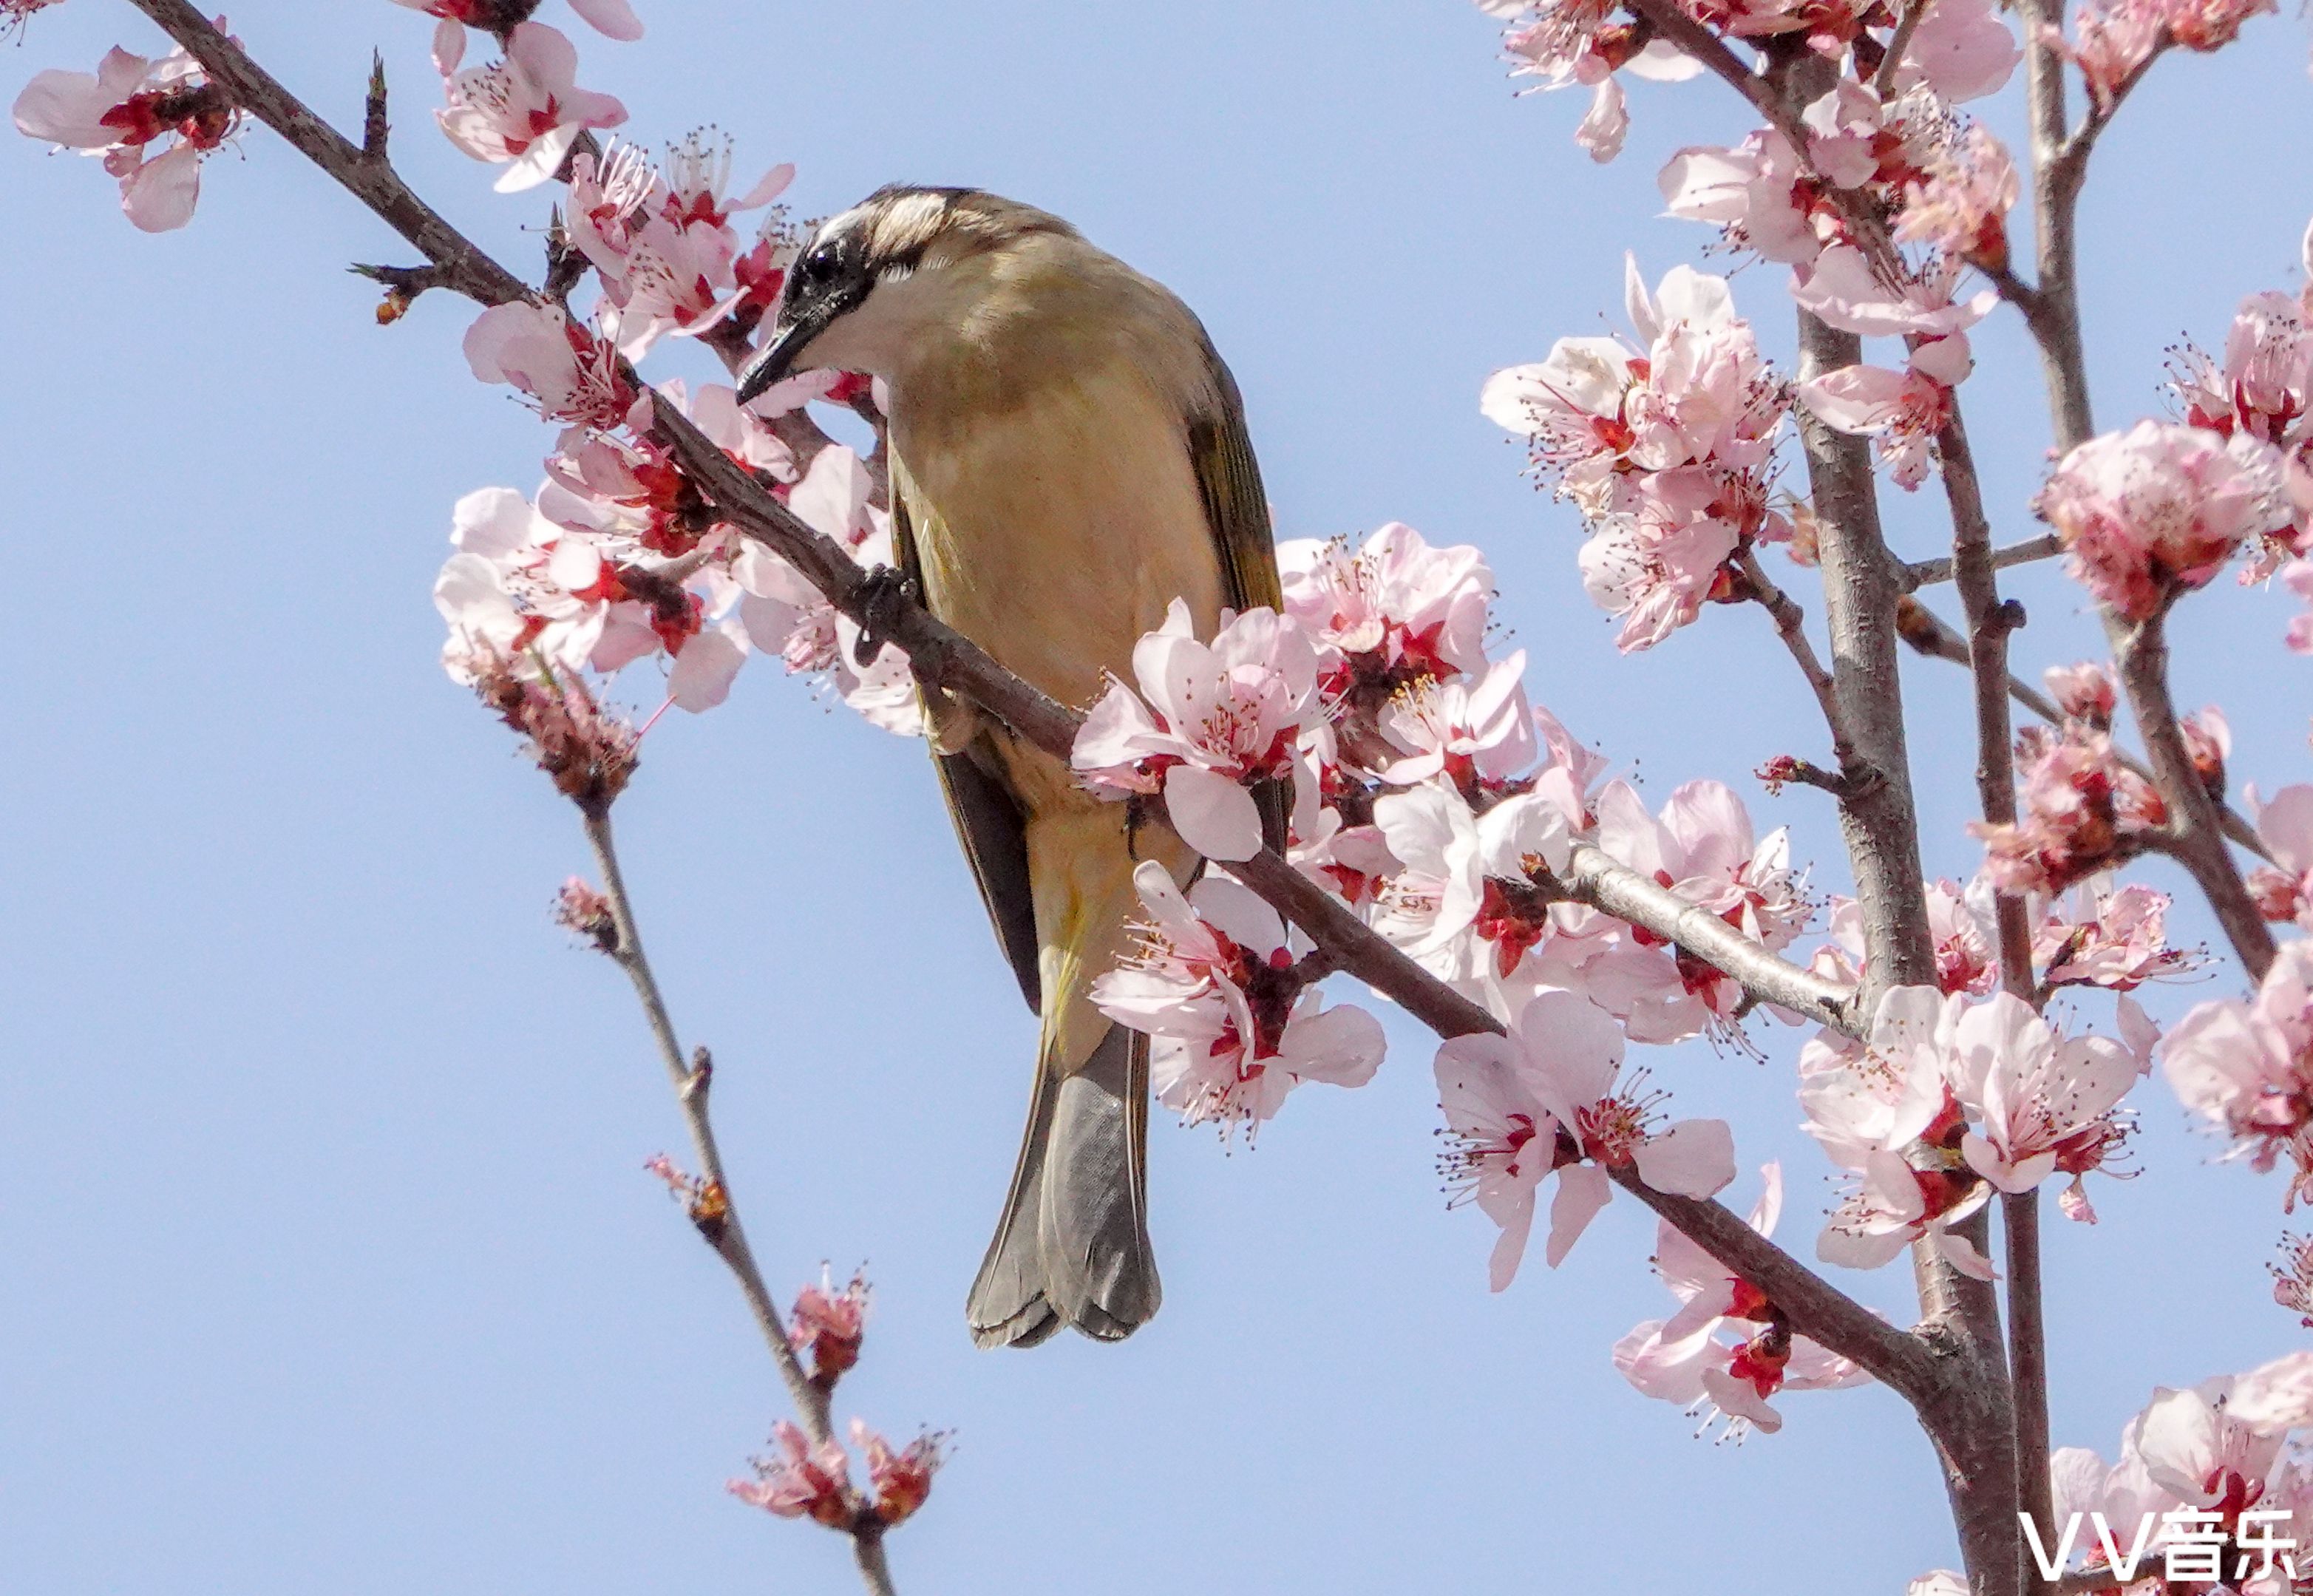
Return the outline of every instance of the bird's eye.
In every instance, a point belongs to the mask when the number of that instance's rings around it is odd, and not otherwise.
[[[807,283],[822,284],[832,278],[836,272],[837,252],[832,243],[823,243],[810,251],[799,265],[798,273]]]

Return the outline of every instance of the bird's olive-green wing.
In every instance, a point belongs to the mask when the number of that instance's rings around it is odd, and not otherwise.
[[[1039,957],[1024,814],[984,736],[960,752],[947,755],[934,750],[934,761],[960,844],[972,869],[992,925],[1031,1011],[1042,1011]],[[901,482],[905,472],[894,471],[892,498],[892,529],[898,566],[919,595],[922,591],[921,569]]]
[[[1266,498],[1246,427],[1241,395],[1231,374],[1208,339],[1204,348],[1216,401],[1213,410],[1188,417],[1188,444],[1196,480],[1221,563],[1225,603],[1238,613],[1261,606],[1282,612],[1281,587]],[[1262,816],[1264,841],[1282,852],[1293,802],[1289,780],[1281,779],[1257,783],[1253,792]]]
[[[1222,561],[1225,602],[1237,612],[1262,606],[1281,611],[1281,592],[1267,502],[1245,424],[1241,396],[1230,372],[1209,342],[1204,346],[1217,401],[1211,411],[1188,417],[1188,444],[1205,511]]]

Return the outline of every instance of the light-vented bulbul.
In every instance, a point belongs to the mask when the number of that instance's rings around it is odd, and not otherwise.
[[[743,400],[796,371],[827,369],[870,373],[886,386],[894,542],[902,568],[932,613],[1055,700],[1087,707],[1178,596],[1207,639],[1223,611],[1280,605],[1269,516],[1236,384],[1198,320],[1178,298],[1044,212],[975,190],[893,186],[822,225],[790,269],[770,335],[740,379]],[[968,1323],[981,1345],[1034,1345],[1066,1324],[1098,1339],[1120,1339],[1148,1320],[1161,1299],[1145,1214],[1149,1039],[1113,1023],[1091,1004],[1090,986],[1128,948],[1139,905],[1130,877],[1139,860],[1156,858],[1185,886],[1200,864],[1163,826],[1135,825],[1127,806],[1092,798],[1059,762],[955,700],[925,703],[940,783],[999,940],[1042,1025],[1027,1129],[1002,1219],[968,1300]]]

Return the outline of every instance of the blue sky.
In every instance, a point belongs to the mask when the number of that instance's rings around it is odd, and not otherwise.
[[[535,481],[547,433],[458,358],[470,309],[435,295],[388,331],[344,263],[407,251],[260,130],[211,164],[195,225],[157,240],[131,231],[94,166],[10,139],[0,163],[18,246],[0,255],[15,379],[0,391],[0,463],[29,682],[0,793],[11,838],[0,979],[0,1542],[24,1592],[841,1590],[849,1577],[838,1539],[747,1511],[721,1494],[781,1409],[774,1378],[726,1278],[639,1166],[681,1133],[623,983],[546,923],[552,890],[583,859],[574,818],[439,668],[429,589],[458,494]],[[867,1355],[838,1402],[891,1432],[955,1428],[954,1460],[893,1551],[902,1589],[1388,1592],[1449,1587],[1888,1591],[1952,1556],[1930,1455],[1898,1401],[1881,1389],[1791,1398],[1783,1434],[1713,1447],[1613,1373],[1605,1348],[1665,1304],[1636,1205],[1617,1203],[1563,1268],[1484,1292],[1491,1228],[1438,1191],[1428,1047],[1408,1025],[1372,1087],[1300,1093],[1253,1151],[1159,1124],[1151,1185],[1166,1309],[1128,1345],[975,1354],[960,1310],[1010,1168],[1033,1036],[954,851],[922,755],[759,666],[720,711],[661,724],[619,816],[647,933],[687,1036],[717,1048],[721,1134],[767,1272],[786,1285],[866,1259],[878,1288]],[[1473,400],[1486,372],[1618,321],[1623,250],[1655,278],[1711,236],[1658,218],[1653,172],[1671,149],[1746,130],[1716,85],[1636,89],[1630,151],[1602,170],[1570,145],[1577,97],[1513,98],[1487,21],[1462,0],[1200,0],[1130,8],[1008,0],[732,7],[651,0],[646,41],[618,47],[576,28],[586,84],[623,95],[647,141],[719,122],[747,171],[797,161],[796,208],[822,215],[888,180],[974,182],[1053,208],[1190,300],[1240,376],[1282,535],[1350,533],[1394,517],[1491,556],[1536,697],[1637,773],[1658,805],[1681,780],[1719,775],[1843,884],[1822,796],[1767,797],[1743,774],[1772,753],[1823,753],[1803,692],[1756,613],[1726,613],[1630,661],[1574,580],[1575,516],[1535,492]],[[2166,60],[2100,150],[2088,207],[2087,311],[2101,423],[2153,413],[2163,347],[2189,333],[2213,348],[2241,294],[2291,286],[2313,181],[2286,153],[2313,137],[2300,25],[2265,18],[2224,57]],[[2106,1223],[2051,1237],[2058,1441],[2104,1448],[2148,1393],[2288,1351],[2303,1335],[2265,1295],[2278,1183],[2219,1167],[2159,1085],[2142,1089],[2143,1177],[2098,1190]],[[348,127],[373,43],[399,85],[397,159],[423,192],[518,268],[534,267],[544,198],[506,200],[431,128],[427,20],[387,4],[246,4],[233,24],[273,70]],[[2220,585],[2179,621],[2179,697],[2232,714],[2241,778],[2307,780],[2308,664],[2280,648],[2286,598]],[[1830,1187],[1800,1134],[1783,1032],[1766,1066],[1692,1045],[1655,1062],[1683,1111],[1732,1118],[1745,1166],[1782,1157],[1804,1247]],[[2008,315],[1987,326],[1966,401],[2001,535],[2023,536],[2046,441],[2036,373]],[[1959,674],[1929,663],[1907,675],[1932,869],[1965,875],[1970,748]],[[0,57],[0,86],[158,39],[125,4],[71,0]],[[2095,647],[2079,593],[2048,569],[2021,575],[2030,669]],[[1771,350],[1790,348],[1778,269],[1737,278]],[[1901,1269],[1848,1283],[1899,1320],[1910,1310]],[[1924,503],[1892,517],[1905,552],[1930,552],[1938,529]],[[2160,992],[2168,1013],[2234,980]]]

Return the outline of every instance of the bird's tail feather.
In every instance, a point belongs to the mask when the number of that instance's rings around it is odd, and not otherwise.
[[[1001,1222],[969,1298],[966,1315],[980,1346],[1034,1345],[1067,1324],[1099,1340],[1121,1340],[1155,1314],[1162,1296],[1146,1224],[1146,1148],[1148,1078],[1148,1038],[1113,1025],[1080,1070],[1062,1075],[1049,1053],[1041,1060],[1028,1126]]]

